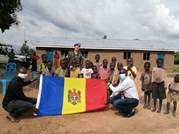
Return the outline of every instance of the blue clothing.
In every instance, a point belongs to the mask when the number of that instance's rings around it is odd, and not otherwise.
[[[119,110],[124,114],[131,114],[131,113],[133,109],[134,108],[139,104],[139,100],[138,100],[134,98],[125,98],[127,97],[121,98],[121,96],[114,96],[110,98],[110,100],[114,107],[115,107]]]
[[[52,62],[53,60],[53,51],[47,51],[47,61],[48,61]]]

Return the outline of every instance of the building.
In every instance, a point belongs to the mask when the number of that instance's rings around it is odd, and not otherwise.
[[[39,56],[47,51],[53,50],[57,50],[61,51],[62,57],[64,57],[69,53],[67,52],[73,50],[73,44],[77,43],[81,43],[81,51],[85,58],[94,61],[95,57],[96,54],[100,54],[102,63],[102,59],[107,59],[110,61],[112,56],[116,56],[117,60],[123,63],[123,65],[126,65],[126,59],[132,57],[134,61],[134,65],[139,69],[137,70],[142,70],[144,62],[149,61],[151,62],[151,67],[156,66],[156,62],[157,58],[161,58],[164,59],[164,66],[167,70],[167,71],[171,72],[174,64],[174,57],[175,49],[171,47],[173,46],[168,45],[164,42],[155,40],[154,41],[150,40],[141,40],[137,39],[131,40],[126,40],[112,39],[114,40],[108,39],[99,39],[95,40],[89,39],[65,39],[61,40],[57,43],[53,44],[49,43],[45,44],[45,43],[40,44],[36,44],[36,49]]]

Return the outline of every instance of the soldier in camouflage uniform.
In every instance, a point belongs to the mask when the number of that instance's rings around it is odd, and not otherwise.
[[[83,65],[83,61],[84,59],[80,51],[80,44],[78,43],[76,44],[74,44],[74,51],[73,52],[69,52],[69,54],[67,56],[69,62],[68,65],[71,69],[73,66],[72,65],[72,61],[75,60],[79,66],[81,68]]]

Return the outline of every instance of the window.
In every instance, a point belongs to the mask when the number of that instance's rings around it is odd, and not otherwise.
[[[143,55],[143,60],[150,60],[150,53],[148,52],[144,52]]]
[[[83,50],[82,52],[81,50],[81,52],[83,56],[83,57],[87,58],[88,56],[88,51]]]
[[[124,52],[124,56],[123,57],[124,59],[128,59],[131,58],[131,52]]]

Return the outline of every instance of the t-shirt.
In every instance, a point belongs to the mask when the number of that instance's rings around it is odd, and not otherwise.
[[[45,72],[46,66],[44,63],[41,63],[39,67],[40,74],[41,72],[43,74]]]
[[[97,67],[98,73],[99,71],[99,70],[102,65],[102,63],[97,62],[99,63],[95,62],[94,65],[95,66]]]
[[[63,68],[59,67],[55,70],[55,74],[59,77],[65,77],[67,73],[67,70],[65,69],[61,69]]]
[[[58,53],[57,52],[54,56],[55,59],[60,59],[60,54]]]
[[[52,51],[48,51],[47,54],[47,61],[53,61],[53,52]]]
[[[136,74],[137,74],[137,68],[134,66],[132,66],[131,70]],[[128,77],[129,75],[133,80],[134,78],[134,76],[133,76],[131,71],[129,69],[127,73],[128,73]],[[123,68],[127,70],[128,67],[126,66]]]
[[[142,89],[144,89],[146,91],[151,90],[151,85],[152,73],[151,72],[149,73],[144,72],[141,74],[141,78],[140,79],[142,83]]]
[[[93,71],[91,68],[87,69],[88,68],[83,68],[81,71],[81,72],[83,75],[83,77],[88,79],[91,78],[91,73],[92,75]]]
[[[26,81],[24,82],[21,78],[17,77],[16,77],[12,79],[9,84],[7,88],[7,90],[4,98],[2,103],[4,108],[5,107],[7,106],[9,102],[18,100],[27,101],[27,102],[33,100],[30,98],[25,96],[24,92],[23,91],[23,86],[26,86],[32,82],[30,81]]]
[[[160,83],[166,81],[167,75],[165,69],[156,67],[154,67],[152,71],[152,82]]]
[[[172,83],[170,88],[174,90],[179,91],[179,83]]]
[[[109,79],[110,72],[111,71],[107,68],[100,67],[99,71],[99,75],[100,79],[107,80]]]
[[[77,78],[78,78],[79,74],[81,73],[80,68],[76,67],[78,68],[72,68],[74,69],[70,70],[70,77]]]

